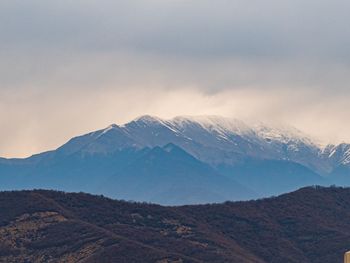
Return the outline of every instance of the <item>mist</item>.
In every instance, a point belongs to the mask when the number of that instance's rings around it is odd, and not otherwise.
[[[348,105],[350,94],[348,87],[349,79],[350,36],[346,33],[350,18],[347,13],[350,6],[349,1],[266,1],[220,0],[215,2],[215,8],[211,1],[154,0],[148,1],[67,1],[51,2],[35,0],[23,1],[4,1],[0,3],[0,134],[0,157],[24,157],[39,152],[56,148],[74,136],[106,127],[112,123],[122,124],[140,115],[148,114],[169,118],[179,115],[221,115],[234,118],[282,122],[295,126],[305,132],[326,142],[350,141],[349,125],[350,109]]]

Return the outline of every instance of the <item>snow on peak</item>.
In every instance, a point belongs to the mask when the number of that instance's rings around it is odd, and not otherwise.
[[[112,124],[110,125],[106,128],[102,130],[100,134],[97,136],[99,137],[107,133],[112,130],[119,128],[119,126],[115,124]]]
[[[242,134],[251,130],[245,123],[241,121],[236,119],[223,117],[214,115],[210,115],[208,116],[179,116],[172,119],[171,122],[178,126],[182,126],[188,123],[195,123],[201,126],[201,127],[210,131],[227,132],[233,132],[238,134]]]
[[[342,159],[342,164],[346,165],[350,164],[350,147],[344,154],[343,161]]]
[[[253,128],[256,132],[258,136],[266,140],[270,140],[279,141],[283,143],[296,142],[302,142],[309,145],[318,145],[319,143],[309,137],[299,130],[291,126],[279,124],[273,124],[267,125],[263,123],[260,122],[252,125]]]
[[[268,141],[279,141],[283,143],[294,142],[302,142],[309,145],[319,146],[319,143],[295,128],[290,126],[278,124],[267,124],[260,122],[245,122],[233,118],[229,118],[213,115],[215,116],[180,116],[170,120],[173,124],[180,127],[192,122],[196,123],[208,131],[218,133],[221,137],[226,137],[233,134],[251,138],[256,137]]]
[[[145,126],[157,124],[165,126],[175,132],[178,133],[191,126],[192,125],[196,125],[209,132],[214,134],[222,140],[230,140],[231,135],[238,135],[254,141],[258,140],[262,140],[266,142],[276,141],[276,142],[297,144],[302,143],[321,149],[321,143],[316,140],[311,138],[295,128],[290,126],[278,124],[267,124],[260,122],[245,122],[237,119],[213,115],[186,116],[178,116],[171,119],[162,119],[158,117],[147,115],[143,115],[133,120],[133,122],[140,123]]]
[[[134,119],[133,121],[136,122],[153,123],[163,122],[164,121],[160,118],[155,116],[147,115],[143,115],[141,116],[140,116]]]
[[[328,158],[332,158],[333,157],[339,160],[339,163],[346,165],[350,164],[350,145],[345,143],[342,143],[338,145],[330,145],[326,148],[325,152],[328,156]]]

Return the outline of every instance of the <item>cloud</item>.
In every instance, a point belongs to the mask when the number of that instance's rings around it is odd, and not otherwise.
[[[240,118],[270,119],[290,123],[314,135],[330,141],[350,140],[348,120],[350,113],[347,103],[350,98],[349,83],[350,36],[346,33],[350,18],[347,13],[350,6],[349,1],[337,0],[331,2],[324,0],[249,1],[237,0],[137,0],[101,0],[56,1],[32,0],[5,0],[0,2],[0,121],[0,156],[24,156],[37,152],[55,148],[73,136],[103,127],[113,122],[125,122],[138,115],[151,114],[167,117],[184,114],[218,114]]]

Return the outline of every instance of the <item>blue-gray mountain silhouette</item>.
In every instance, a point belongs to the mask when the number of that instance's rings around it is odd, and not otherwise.
[[[143,116],[122,126],[112,125],[104,129],[73,138],[56,150],[35,155],[25,159],[0,159],[0,187],[4,190],[41,188],[71,191],[83,191],[111,196],[110,197],[167,204],[187,204],[213,202],[220,202],[226,200],[242,200],[273,195],[293,190],[303,186],[317,184],[321,185],[336,184],[348,185],[350,181],[350,148],[348,144],[322,146],[294,128],[279,126],[270,126],[262,124],[249,124],[236,120],[214,116],[192,117],[177,117],[171,120],[165,120],[150,116]]]

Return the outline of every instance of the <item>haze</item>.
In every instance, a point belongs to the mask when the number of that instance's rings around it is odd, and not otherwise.
[[[167,118],[179,115],[220,115],[242,119],[254,119],[287,123],[327,142],[350,141],[349,107],[350,91],[348,87],[350,76],[350,37],[348,33],[350,2],[343,0],[283,0],[250,1],[238,0],[137,0],[113,0],[55,1],[33,0],[2,0],[0,7],[0,157],[22,157],[58,147],[72,137],[87,132],[103,128],[112,123],[124,123],[140,115],[149,114]]]

